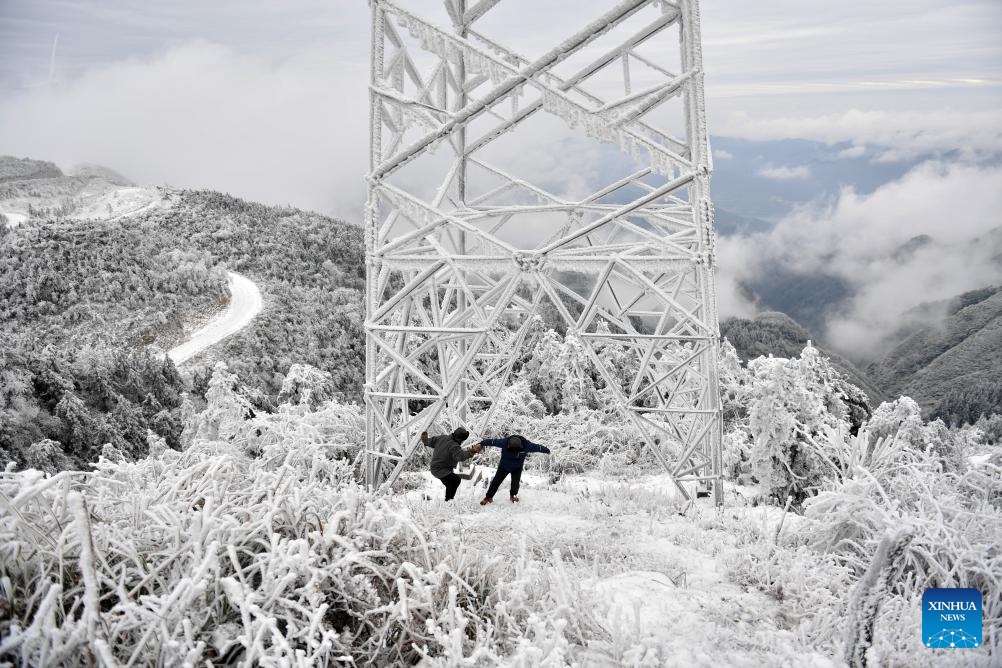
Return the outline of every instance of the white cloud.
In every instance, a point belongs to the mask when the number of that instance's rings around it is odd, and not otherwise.
[[[726,263],[722,262],[717,265],[715,272],[716,296],[718,313],[721,320],[732,318],[743,318],[750,319],[754,317],[758,310],[757,306],[747,299]]]
[[[962,292],[1002,282],[1002,268],[994,256],[1000,250],[980,241],[1002,225],[997,212],[1002,209],[1002,166],[985,167],[960,164],[924,163],[903,176],[865,196],[846,189],[832,205],[802,208],[779,222],[771,232],[754,236],[720,239],[719,252],[722,282],[752,280],[777,263],[805,273],[823,273],[840,277],[854,287],[855,295],[841,311],[830,314],[827,339],[843,352],[857,358],[878,353],[883,339],[900,325],[903,312],[921,303],[946,299]],[[906,242],[926,234],[933,242],[917,245],[910,253],[901,251]]]
[[[756,172],[760,177],[776,180],[791,180],[806,179],[811,176],[810,168],[806,165],[796,166],[782,166],[766,165]]]
[[[734,113],[713,128],[716,134],[737,136],[752,139],[780,139],[793,137],[813,139],[829,143],[851,141],[858,145],[875,145],[893,149],[893,160],[903,160],[925,154],[938,154],[958,150],[965,158],[978,159],[986,156],[1002,154],[1002,114],[995,110],[975,111],[940,110],[915,112],[873,111],[851,110],[811,117],[754,117],[742,112]]]
[[[867,150],[865,146],[861,145],[856,145],[838,152],[835,156],[840,159],[854,159],[862,157],[866,154]]]
[[[721,160],[730,160],[734,158],[733,154],[724,149],[713,149],[712,154],[714,159]]]

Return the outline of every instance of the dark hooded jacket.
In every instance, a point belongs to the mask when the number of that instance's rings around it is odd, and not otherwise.
[[[453,472],[454,467],[460,462],[471,458],[472,454],[455,440],[454,436],[450,434],[429,438],[424,445],[433,449],[430,465],[430,472],[437,478],[441,478]]]
[[[549,454],[550,450],[545,446],[537,444],[531,442],[523,436],[517,434],[512,436],[518,437],[522,442],[522,449],[519,451],[513,451],[508,447],[509,437],[494,439],[485,439],[480,442],[486,447],[493,447],[500,448],[502,453],[499,465],[499,469],[507,472],[522,471],[527,453],[544,453]]]

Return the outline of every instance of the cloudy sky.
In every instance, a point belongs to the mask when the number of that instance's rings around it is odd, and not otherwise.
[[[365,90],[368,59],[368,4],[360,0],[179,0],[137,3],[130,0],[1,0],[0,13],[0,151],[50,158],[65,166],[80,161],[105,162],[139,181],[222,188],[269,202],[289,202],[346,216],[358,211],[361,157],[365,149]],[[995,0],[881,0],[734,2],[730,0],[703,0],[702,16],[708,100],[713,134],[767,138],[794,136],[939,145],[966,131],[997,142],[1002,94],[1002,4]],[[542,51],[609,7],[610,0],[506,0],[485,19],[485,29],[532,54]],[[439,8],[434,0],[402,0],[403,6]]]
[[[288,203],[358,220],[364,195],[367,142],[368,3],[361,0],[173,0],[159,3],[128,0],[0,0],[0,153],[51,159],[66,168],[85,161],[107,165],[139,182],[213,188],[267,203]],[[812,0],[767,0],[751,3],[726,0],[701,1],[708,110],[711,134],[752,139],[806,138],[851,144],[842,158],[899,161],[926,155],[931,161],[874,193],[845,192],[839,200],[797,210],[770,233],[725,249],[738,261],[766,249],[778,258],[787,255],[827,258],[842,251],[844,238],[884,214],[896,199],[926,192],[932,183],[979,184],[993,193],[1002,189],[998,160],[1002,150],[1002,3],[997,0]],[[610,7],[612,0],[505,0],[483,20],[482,30],[534,57]],[[957,249],[997,224],[998,202],[978,189],[937,208],[936,218],[897,220],[882,233],[888,248],[937,226],[961,209],[972,222]],[[885,311],[888,299],[907,307],[903,289],[915,272],[906,272],[845,317],[858,325],[865,314]],[[759,169],[761,178],[787,182],[812,178],[808,165],[776,164]],[[854,277],[882,275],[880,266],[845,263],[837,269]],[[405,7],[441,13],[437,0],[398,0]],[[803,232],[828,225],[834,232],[807,243]],[[938,282],[937,295],[967,284]],[[725,311],[740,313],[748,306],[725,300]],[[754,263],[742,263],[738,273],[747,274]]]

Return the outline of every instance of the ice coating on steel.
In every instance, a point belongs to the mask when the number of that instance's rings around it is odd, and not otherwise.
[[[719,332],[713,280],[715,250],[698,7],[696,0],[623,0],[599,16],[582,16],[572,35],[536,58],[524,57],[476,24],[501,3],[497,0],[443,0],[451,25],[444,27],[389,0],[372,0],[369,194],[365,210],[366,270],[366,460],[369,485],[386,488],[394,482],[419,444],[418,435],[443,420],[468,427],[475,438],[490,433],[496,402],[513,377],[516,362],[539,331],[538,314],[544,307],[586,352],[607,385],[608,407],[636,427],[680,494],[692,498],[697,486],[712,487],[717,504],[721,502],[721,426],[717,371]],[[580,199],[556,192],[490,152],[498,145],[515,154],[549,138],[531,133],[540,116],[558,118],[575,142],[617,146],[629,167],[612,177],[592,176],[593,191]],[[624,348],[631,377],[623,381],[623,368],[606,368],[599,353],[612,342]]]

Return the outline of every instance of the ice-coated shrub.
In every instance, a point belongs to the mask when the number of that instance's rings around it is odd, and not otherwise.
[[[998,414],[994,414],[988,417],[982,416],[977,422],[975,427],[980,430],[983,435],[983,443],[990,445],[1002,445],[1002,415]]]
[[[928,587],[972,587],[984,592],[999,591],[1002,586],[1002,555],[997,548],[998,535],[1002,535],[1002,468],[989,463],[962,471],[945,470],[933,449],[907,440],[917,432],[911,428],[902,438],[890,433],[872,443],[865,432],[852,441],[854,456],[843,460],[843,475],[831,478],[819,494],[805,502],[805,514],[809,521],[801,527],[803,539],[816,550],[834,557],[860,577],[868,565],[882,536],[907,526],[913,535],[898,557],[885,565],[889,599],[880,605],[896,605],[896,599],[916,601]],[[887,656],[907,650],[915,638],[901,629],[881,630],[879,615],[872,652]],[[998,628],[1002,622],[1002,598],[986,595],[984,611],[985,629]],[[917,621],[907,617],[912,634],[918,634]],[[920,656],[915,664],[905,660],[897,665],[921,665]]]
[[[613,473],[622,472],[625,467],[636,465],[651,467],[655,462],[642,434],[632,423],[624,421],[615,414],[585,409],[572,412],[536,416],[529,412],[517,410],[495,413],[498,419],[487,426],[491,430],[484,436],[493,437],[518,433],[551,449],[551,455],[532,455],[527,466],[544,468],[557,473],[578,472],[596,468]]]
[[[747,388],[748,424],[753,440],[750,456],[752,472],[769,493],[781,501],[789,495],[798,503],[821,486],[830,471],[826,463],[827,435],[850,431],[850,409],[846,402],[848,384],[826,358],[809,344],[798,358],[790,359],[759,357],[748,364],[749,379]]]
[[[734,346],[726,339],[721,342],[718,357],[718,376],[720,388],[720,398],[725,432],[729,431],[747,415],[747,390],[748,374],[742,366]]]
[[[901,441],[903,445],[913,450],[929,451],[939,458],[944,467],[955,470],[962,467],[962,450],[956,437],[941,420],[937,419],[927,423],[922,419],[921,409],[915,401],[909,397],[903,396],[896,400],[883,403],[875,409],[867,425],[870,437],[874,441],[880,438],[891,438]]]
[[[360,465],[365,439],[365,420],[357,404],[343,404],[335,400],[331,400],[315,409],[311,409],[306,405],[280,405],[275,413],[258,415],[246,422],[241,441],[246,452],[256,454],[265,459],[291,455],[297,458],[307,458],[312,461],[327,460],[340,460],[361,479]]]
[[[51,474],[72,468],[72,463],[63,450],[62,445],[52,439],[45,439],[29,446],[24,453],[25,468],[36,469]]]
[[[730,430],[725,432],[723,436],[722,449],[722,459],[723,473],[727,478],[741,482],[748,482],[749,475],[747,471],[753,445],[753,441],[750,433],[747,428],[737,426]]]
[[[523,425],[528,421],[542,418],[546,413],[546,409],[543,403],[532,393],[528,380],[520,380],[503,390],[492,408],[490,424],[491,429],[500,433],[514,433],[517,425]]]
[[[335,398],[337,391],[336,384],[331,374],[306,364],[292,364],[281,386],[277,402],[294,405],[305,405],[315,410],[318,406]]]
[[[923,442],[923,421],[921,415],[921,410],[917,403],[909,397],[903,396],[893,401],[883,403],[876,408],[867,424],[871,439],[876,440],[880,438],[895,437],[913,446]]]
[[[0,515],[0,576],[6,601],[0,620],[0,659],[31,665],[201,665],[206,662],[251,665],[407,665],[494,665],[508,660],[521,665],[565,665],[573,659],[573,649],[602,634],[581,613],[559,564],[545,567],[528,558],[502,561],[452,543],[431,543],[405,509],[344,482],[343,462],[316,460],[290,446],[284,456],[250,458],[235,443],[198,441],[182,453],[171,450],[135,463],[101,461],[91,474],[65,472],[49,477],[36,470],[0,474],[0,492],[12,511]]]
[[[202,441],[231,440],[246,431],[245,423],[254,413],[250,401],[238,391],[239,381],[236,375],[230,372],[225,362],[218,362],[215,366],[205,395],[207,406],[194,420],[193,428],[185,431],[192,433],[193,438]]]
[[[597,403],[597,390],[593,378],[597,373],[579,338],[570,331],[563,338],[553,330],[549,330],[540,336],[520,374],[520,379],[527,381],[533,392],[544,404],[549,412],[570,411],[583,407],[595,407]]]
[[[160,457],[168,448],[167,441],[151,430],[147,430],[148,455],[151,457]]]
[[[118,462],[126,460],[126,456],[117,448],[111,444],[108,443],[102,446],[101,454],[101,458],[108,461]]]

